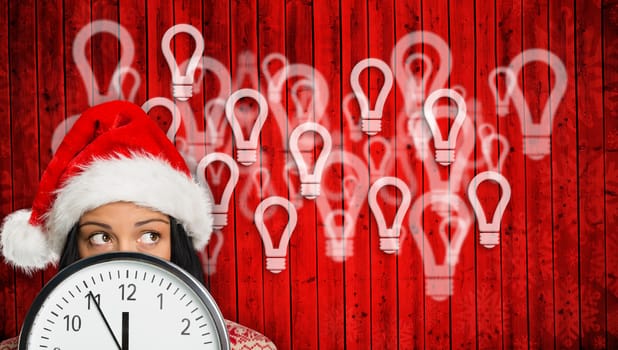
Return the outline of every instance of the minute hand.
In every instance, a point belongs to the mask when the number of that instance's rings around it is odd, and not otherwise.
[[[109,332],[112,336],[114,341],[118,348],[118,350],[123,350],[113,332],[109,323],[103,313],[96,299],[92,293],[92,291],[89,291],[88,295],[92,300],[95,305],[107,328]]]

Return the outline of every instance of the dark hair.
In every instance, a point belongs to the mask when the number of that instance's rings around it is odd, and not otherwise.
[[[170,216],[171,250],[171,257],[170,261],[183,269],[194,277],[205,286],[205,283],[201,261],[197,253],[194,249],[191,239],[186,232],[183,226],[174,218]],[[77,223],[70,231],[67,237],[58,265],[59,270],[81,259],[78,248],[78,239],[79,227]]]

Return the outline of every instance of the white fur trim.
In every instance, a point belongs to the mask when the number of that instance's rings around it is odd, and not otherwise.
[[[28,273],[45,268],[48,264],[57,262],[58,255],[49,249],[45,235],[40,227],[33,226],[29,222],[31,210],[23,209],[10,214],[6,217],[0,231],[0,241],[2,249],[2,253],[6,261],[12,265],[21,268]]]
[[[69,232],[85,212],[106,204],[120,201],[131,202],[170,215],[182,223],[187,233],[191,237],[196,250],[201,251],[208,242],[212,230],[211,197],[209,190],[200,185],[184,173],[175,169],[164,160],[149,155],[135,154],[130,158],[123,156],[107,159],[96,159],[85,167],[83,171],[69,179],[57,192],[57,196],[46,220],[46,226],[50,236],[50,249],[60,255]]]

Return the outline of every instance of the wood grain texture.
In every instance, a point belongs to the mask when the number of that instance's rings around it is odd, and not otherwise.
[[[93,90],[96,81],[103,95],[108,92],[126,45],[107,32],[88,39],[80,53],[91,72],[82,77],[73,53],[79,31],[97,32],[97,20],[108,19],[117,32],[128,30],[134,55],[131,65],[140,81],[133,96],[134,77],[118,76],[123,97],[141,105],[152,97],[172,99],[172,74],[160,48],[163,34],[175,24],[188,23],[199,29],[205,41],[204,55],[227,70],[195,73],[202,78],[191,100],[177,103],[183,121],[174,141],[193,169],[204,155],[220,151],[236,159],[237,144],[221,105],[207,106],[241,88],[254,88],[270,99],[269,74],[291,67],[280,91],[281,103],[269,102],[269,115],[260,137],[256,164],[240,166],[240,179],[230,203],[227,225],[216,235],[224,240],[219,252],[216,239],[205,249],[204,260],[218,254],[216,270],[207,275],[207,285],[226,317],[265,334],[282,349],[433,349],[616,348],[618,344],[618,269],[616,225],[618,153],[618,60],[618,4],[613,0],[573,1],[469,0],[314,1],[189,1],[185,0],[19,1],[0,0],[0,220],[17,209],[30,207],[40,176],[52,158],[53,148],[81,112],[104,99]],[[450,261],[440,237],[441,227],[450,240],[458,230],[452,219],[471,206],[466,189],[472,176],[489,169],[482,145],[481,125],[489,125],[509,141],[509,146],[491,143],[492,162],[504,151],[507,157],[500,171],[509,181],[513,193],[502,219],[499,245],[489,250],[480,244],[478,222],[472,224],[455,264],[446,268],[453,276],[452,295],[441,302],[428,294],[426,260],[431,249],[439,263]],[[465,97],[468,117],[476,132],[459,136],[458,146],[471,138],[475,143],[460,182],[455,182],[455,167],[436,165],[432,140],[425,159],[409,126],[422,106],[409,106],[410,92],[397,81],[406,68],[418,77],[428,74],[425,97],[438,88],[457,88]],[[465,209],[452,206],[445,212],[429,206],[419,221],[428,240],[417,247],[409,213],[404,216],[398,254],[385,254],[380,248],[379,227],[362,191],[382,176],[395,176],[409,185],[413,203],[435,187],[437,178],[465,202]],[[548,50],[566,66],[567,89],[559,105],[548,106],[553,114],[550,155],[536,161],[528,156],[523,139],[532,124],[521,121],[518,112],[526,102],[533,121],[538,121],[557,80],[549,63],[526,64],[516,78],[525,100],[510,103],[507,116],[499,116],[488,79],[495,67],[508,66],[519,53],[532,47]],[[289,152],[289,134],[304,121],[316,121],[327,128],[333,143],[329,166],[324,170],[320,197],[311,201],[300,196],[300,174]],[[369,57],[381,59],[389,65],[396,80],[384,106],[381,133],[370,136],[360,131],[360,106],[353,94],[350,73],[358,62]],[[291,200],[300,218],[287,248],[286,269],[276,275],[267,270],[263,243],[252,216],[260,201],[275,195]],[[56,272],[53,268],[29,276],[0,261],[0,340],[17,335],[35,294]],[[420,41],[401,54],[405,58],[422,52],[434,66],[414,62],[406,67],[390,62],[397,42],[414,31],[423,31]],[[385,78],[373,67],[360,74],[360,84],[373,106]],[[393,188],[384,188],[378,198],[388,224],[393,220],[402,195]],[[264,220],[276,245],[287,222],[284,211],[273,207]],[[351,253],[340,259],[331,257],[332,235],[341,235],[352,225]],[[178,35],[170,47],[180,62],[189,58],[195,46],[187,35]],[[221,194],[228,174],[217,166],[204,173],[216,197]],[[495,185],[481,185],[477,193],[483,206],[497,203],[500,192]],[[315,105],[299,113],[296,96],[307,106],[323,86],[328,90],[324,112]],[[165,130],[176,116],[159,106],[148,113]],[[430,32],[447,42],[453,58],[445,61],[431,43]],[[355,216],[352,223],[328,217],[341,209]],[[315,161],[320,147],[302,150],[307,161]],[[275,52],[288,61],[262,64]],[[444,81],[437,80],[440,67],[452,68]],[[439,125],[445,129],[453,123],[443,118]],[[504,93],[505,83],[497,78],[499,90]],[[242,114],[251,104],[235,109]]]

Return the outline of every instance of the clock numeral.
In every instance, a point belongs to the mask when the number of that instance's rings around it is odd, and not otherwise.
[[[92,309],[91,308],[91,299],[92,299],[88,293],[85,297],[87,300],[88,305],[87,303],[88,310]],[[100,300],[100,294],[96,294],[94,297],[96,300],[95,304],[101,305]]]
[[[159,302],[160,310],[163,310],[163,294],[161,293],[160,292],[157,296],[158,299],[159,297]]]
[[[190,332],[189,334],[188,330],[190,326],[190,320],[186,318],[183,318],[182,321],[185,325],[186,324],[185,328],[181,331],[181,335],[190,335]]]
[[[121,300],[135,301],[136,300],[134,296],[136,292],[136,285],[132,283],[128,284],[125,288],[125,284],[122,284],[118,287],[121,291]]]
[[[66,331],[71,331],[78,332],[81,328],[82,323],[81,319],[79,315],[75,315],[71,316],[70,315],[66,315],[62,318],[66,321]]]

